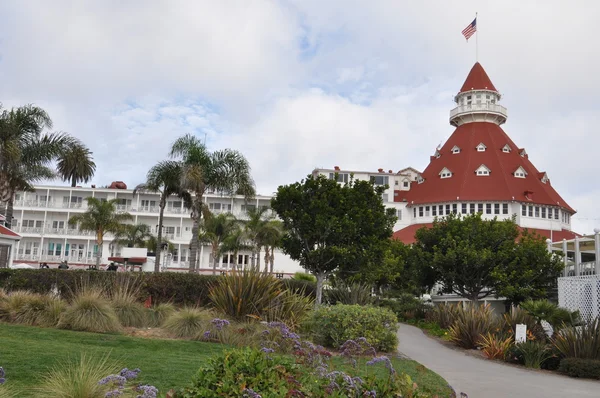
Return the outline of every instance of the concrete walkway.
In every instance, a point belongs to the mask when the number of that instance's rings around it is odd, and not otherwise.
[[[458,398],[463,391],[470,398],[545,397],[559,397],[596,398],[600,397],[600,382],[571,378],[557,374],[553,374],[516,367],[467,355],[462,351],[449,348],[434,339],[427,336],[418,328],[405,324],[401,324],[398,332],[400,353],[417,361],[439,374],[455,389]]]

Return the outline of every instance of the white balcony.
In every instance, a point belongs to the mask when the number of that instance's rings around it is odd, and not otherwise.
[[[37,236],[46,235],[56,235],[81,236],[85,237],[94,236],[94,232],[85,231],[81,231],[77,229],[73,228],[57,228],[25,227],[18,227],[16,232],[24,234],[32,234]]]
[[[507,109],[501,105],[489,103],[478,104],[460,105],[450,111],[450,125],[459,126],[466,123],[483,121],[494,122],[500,125],[506,121],[507,117]]]

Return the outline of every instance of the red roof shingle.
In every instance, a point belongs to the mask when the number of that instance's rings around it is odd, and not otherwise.
[[[17,234],[11,230],[1,225],[0,226],[0,235],[8,236],[14,238],[20,238],[20,235]]]
[[[463,85],[460,90],[460,93],[472,90],[482,90],[484,89],[498,92],[485,71],[480,63],[476,62],[469,73]]]

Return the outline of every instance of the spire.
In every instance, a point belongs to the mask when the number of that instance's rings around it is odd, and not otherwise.
[[[493,84],[482,66],[479,62],[476,62],[469,73],[462,87],[459,92],[461,93],[472,90],[485,90],[498,91]]]

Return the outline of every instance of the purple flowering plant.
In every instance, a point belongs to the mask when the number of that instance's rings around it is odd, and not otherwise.
[[[153,386],[136,383],[136,379],[141,371],[139,368],[132,369],[124,368],[117,374],[109,375],[100,380],[97,384],[104,385],[109,389],[105,394],[105,398],[113,398],[120,397],[124,398],[128,397],[143,398],[157,398],[159,390]]]

